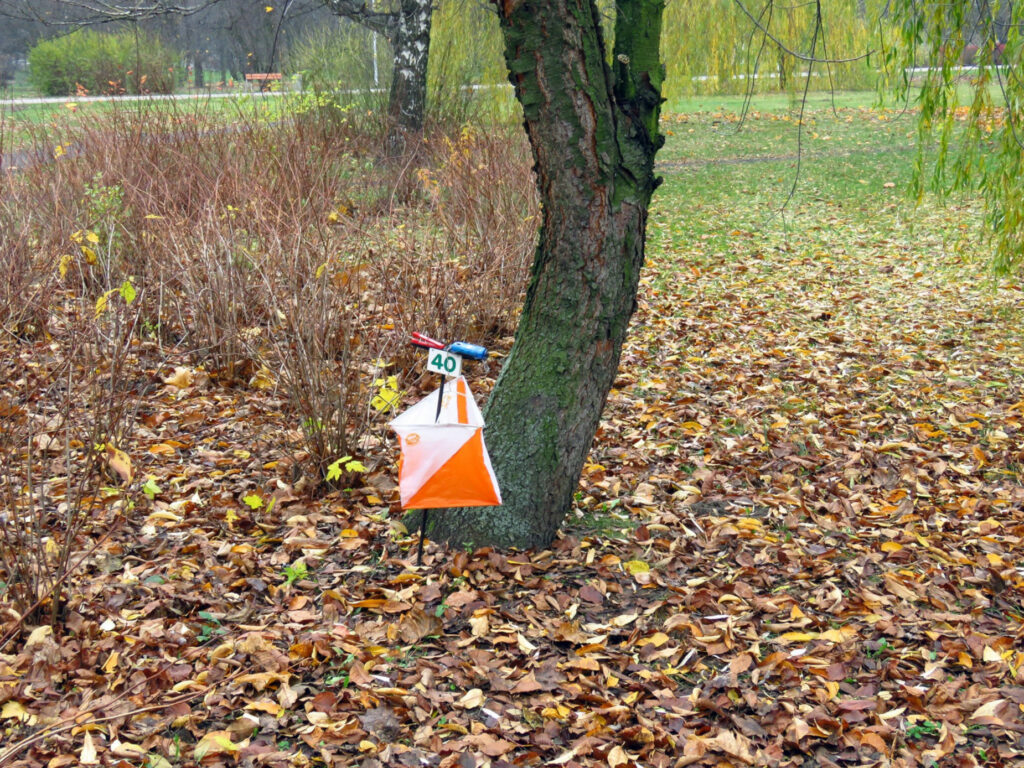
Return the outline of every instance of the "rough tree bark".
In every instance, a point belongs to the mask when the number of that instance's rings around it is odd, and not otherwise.
[[[204,57],[204,53],[200,51],[196,51],[193,58],[194,86],[196,88],[205,88],[205,79],[203,63]]]
[[[503,507],[449,510],[431,516],[430,537],[455,544],[544,546],[553,539],[568,510],[618,366],[621,348],[633,310],[644,256],[648,204],[659,181],[654,174],[654,156],[663,142],[658,130],[663,70],[658,51],[664,0],[618,0],[612,68],[607,62],[598,9],[592,0],[501,0],[498,8],[506,46],[505,56],[532,148],[543,217],[530,285],[513,347],[486,408],[486,438],[502,490]]]

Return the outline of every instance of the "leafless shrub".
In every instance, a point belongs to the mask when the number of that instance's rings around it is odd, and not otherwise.
[[[440,338],[486,339],[510,333],[515,327],[527,270],[535,244],[537,202],[525,144],[500,129],[488,135],[471,127],[464,127],[457,136],[437,137],[433,162],[416,172],[426,206],[428,228],[400,233],[392,259],[374,260],[376,278],[386,287],[385,295],[397,298],[390,306],[404,328],[426,327]]]
[[[52,342],[19,346],[20,359],[7,361],[0,385],[0,581],[5,600],[14,612],[14,626],[35,623],[56,624],[64,611],[70,577],[80,568],[94,544],[87,543],[87,534],[109,532],[130,506],[135,489],[131,460],[120,448],[134,420],[140,394],[129,382],[136,367],[136,326],[139,311],[130,293],[112,300],[99,313],[92,302],[63,296],[63,315],[54,323]],[[0,647],[14,635],[9,631],[0,641]]]
[[[280,388],[289,403],[310,478],[319,483],[330,464],[345,455],[365,455],[367,427],[385,422],[370,405],[386,361],[398,372],[413,359],[403,340],[416,329],[444,338],[482,341],[512,332],[533,246],[536,205],[525,142],[502,129],[427,136],[416,156],[399,163],[381,161],[357,125],[343,116],[327,126],[307,118],[246,113],[228,122],[214,113],[166,107],[149,111],[121,110],[76,123],[60,135],[61,156],[8,181],[25,206],[0,209],[35,247],[11,252],[56,286],[94,304],[129,283],[139,291],[137,334],[190,357],[226,384]],[[57,135],[39,135],[37,147],[56,145]],[[27,285],[11,287],[10,295],[27,296]]]

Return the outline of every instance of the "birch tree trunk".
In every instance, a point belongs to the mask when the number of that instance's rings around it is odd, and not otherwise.
[[[398,7],[387,10],[376,10],[370,0],[323,0],[326,6],[339,15],[349,19],[386,38],[392,48],[393,66],[388,108],[389,123],[385,149],[388,156],[400,156],[411,149],[409,141],[417,138],[423,127],[427,93],[427,78],[431,25],[433,6],[431,0],[398,0]]]
[[[394,56],[393,72],[389,100],[389,127],[386,150],[388,156],[399,156],[408,151],[410,138],[414,138],[422,131],[427,95],[427,72],[432,10],[431,0],[402,0],[390,39]]]

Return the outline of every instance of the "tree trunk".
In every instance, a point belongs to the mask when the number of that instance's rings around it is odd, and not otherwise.
[[[205,87],[205,80],[203,64],[203,54],[198,52],[193,59],[194,85],[195,88],[200,89]]]
[[[389,100],[389,127],[386,143],[387,156],[399,156],[408,152],[410,139],[414,140],[423,127],[427,90],[427,74],[432,8],[431,0],[401,0],[401,5],[391,31],[390,38],[394,56],[394,65]]]
[[[635,304],[640,270],[643,264],[648,203],[658,182],[653,173],[654,157],[663,140],[657,132],[663,71],[658,52],[663,0],[619,0],[617,7],[614,77],[606,61],[599,12],[592,0],[510,0],[499,7],[511,80],[524,110],[525,125],[533,152],[543,217],[529,288],[516,339],[486,408],[486,438],[504,498],[502,507],[447,510],[433,516],[429,536],[459,545],[543,546],[551,542],[569,509],[611,385],[616,375],[622,345]]]

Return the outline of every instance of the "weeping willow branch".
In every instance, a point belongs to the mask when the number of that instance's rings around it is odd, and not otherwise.
[[[813,63],[839,64],[856,62],[864,60],[871,56],[875,51],[871,50],[859,55],[847,58],[834,59],[816,58],[813,48],[810,54],[805,54],[794,50],[788,46],[771,31],[770,26],[766,26],[759,18],[754,16],[741,0],[733,0],[747,18],[763,33],[765,37],[773,42],[786,54],[798,60]],[[821,9],[818,1],[816,7],[817,20],[814,33],[816,36],[820,28]],[[767,5],[774,6],[776,0],[769,0]]]

